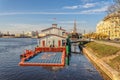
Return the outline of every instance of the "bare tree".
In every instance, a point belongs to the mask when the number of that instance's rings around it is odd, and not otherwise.
[[[118,4],[120,4],[120,0],[113,0]]]
[[[117,11],[120,11],[120,0],[113,0],[114,2],[114,4],[109,6],[108,9],[107,13],[109,14]]]
[[[107,12],[108,14],[112,13],[116,11],[115,5],[110,5],[108,8]]]
[[[116,4],[116,9],[117,11],[120,10],[120,0],[114,0]]]

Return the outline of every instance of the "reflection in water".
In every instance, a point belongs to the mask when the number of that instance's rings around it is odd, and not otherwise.
[[[63,66],[54,66],[50,67],[46,66],[47,67],[41,67],[49,71],[50,71],[56,72],[61,70],[65,67]]]
[[[71,50],[72,53],[80,53],[81,52],[77,43],[72,43]]]
[[[67,56],[66,57],[66,65],[68,65],[68,67],[70,63],[70,59],[71,55]]]
[[[4,39],[0,38],[0,71],[0,80],[103,80],[103,79],[96,70],[90,62],[86,59],[84,55],[80,54],[73,54],[73,52],[69,58],[69,64],[64,67],[37,67],[31,66],[33,67],[22,67],[18,66],[19,61],[20,63],[19,55],[22,54],[25,49],[33,49],[37,44],[37,40],[35,39],[25,39],[27,38],[21,39],[23,38],[19,39],[14,38],[8,39]]]

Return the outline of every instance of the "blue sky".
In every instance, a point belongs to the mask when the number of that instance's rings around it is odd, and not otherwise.
[[[44,29],[50,27],[52,23],[57,23],[59,27],[61,27],[60,26],[68,31],[71,31],[73,28],[73,24],[75,19],[77,22],[77,28],[78,32],[82,32],[85,30],[87,31],[85,32],[90,32],[95,31],[96,27],[96,24],[101,20],[102,20],[107,13],[106,12],[108,6],[114,3],[113,2],[112,0],[0,0],[0,31],[2,32],[6,32],[8,31],[12,33],[20,33],[23,31],[29,31],[36,30],[41,31],[39,30]],[[55,18],[57,19],[54,19]]]

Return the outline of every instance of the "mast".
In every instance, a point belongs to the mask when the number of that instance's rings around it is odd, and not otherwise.
[[[74,26],[73,33],[77,33],[76,24],[76,19],[74,22]]]

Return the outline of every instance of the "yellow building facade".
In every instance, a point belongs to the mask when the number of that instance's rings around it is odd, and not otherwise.
[[[97,24],[96,31],[98,33],[100,33],[108,35],[110,39],[120,38],[120,11],[113,13],[108,15],[101,21]]]

